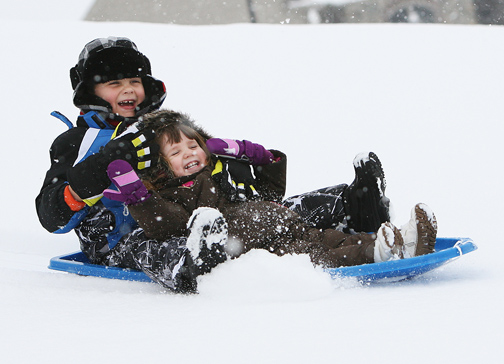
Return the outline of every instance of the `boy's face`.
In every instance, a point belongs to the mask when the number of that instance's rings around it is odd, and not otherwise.
[[[112,111],[116,114],[118,114],[124,117],[134,117],[136,114],[136,107],[145,100],[145,93],[141,78],[138,77],[134,78],[126,78],[119,80],[114,80],[95,85],[95,94],[109,103],[112,107]]]
[[[187,138],[182,132],[181,135],[181,141],[178,143],[169,143],[165,137],[161,145],[161,153],[170,166],[175,176],[178,177],[189,175],[198,172],[204,168],[206,164],[206,159],[207,159],[205,151],[200,147],[196,140]]]

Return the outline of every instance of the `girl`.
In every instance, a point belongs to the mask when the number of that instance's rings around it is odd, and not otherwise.
[[[334,229],[318,229],[306,224],[295,212],[275,202],[274,195],[283,195],[285,184],[286,156],[279,151],[267,150],[260,145],[244,141],[233,141],[218,139],[210,139],[205,143],[193,121],[185,115],[171,111],[161,111],[144,116],[143,127],[155,130],[160,149],[158,166],[142,174],[143,184],[133,170],[120,160],[109,164],[108,174],[120,191],[104,191],[107,197],[127,202],[132,215],[149,238],[159,241],[184,234],[188,225],[194,225],[195,215],[210,208],[218,210],[222,215],[218,230],[220,236],[227,227],[227,233],[224,239],[218,239],[214,246],[204,239],[193,245],[190,236],[188,246],[198,274],[205,273],[229,256],[234,258],[253,249],[265,249],[277,255],[294,254],[308,254],[313,264],[325,267],[336,267],[379,262],[413,256],[423,248],[425,252],[433,251],[437,227],[435,217],[427,206],[420,204],[415,206],[407,234],[401,232],[389,222],[382,224],[376,233],[347,234]],[[215,154],[224,155],[247,161],[238,163],[248,169],[252,166],[256,179],[254,198],[230,201],[222,190],[222,181],[226,176],[219,162],[215,165],[207,144]],[[408,237],[406,252],[403,235]],[[126,184],[124,176],[129,176]]]

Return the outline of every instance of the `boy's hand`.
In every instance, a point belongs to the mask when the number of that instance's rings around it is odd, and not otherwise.
[[[155,141],[155,132],[151,129],[144,129],[133,133],[128,133],[112,140],[106,144],[100,152],[107,164],[107,167],[113,160],[120,159],[127,161],[137,171],[154,166],[157,162],[159,150],[159,146]]]
[[[210,152],[211,153],[220,156],[248,161],[252,165],[264,165],[272,163],[274,158],[272,153],[266,149],[261,145],[245,140],[242,141],[229,139],[212,138],[207,140],[206,145]]]
[[[110,180],[107,174],[107,168],[112,161],[121,159],[127,162],[137,171],[153,166],[158,160],[159,145],[155,141],[155,132],[150,129],[145,129],[140,131],[130,132],[123,135],[110,141],[97,153],[86,158],[67,171],[67,179],[70,185],[77,195],[84,200],[97,197],[102,194],[103,190],[110,186]]]
[[[107,169],[107,173],[110,179],[119,190],[105,189],[103,192],[104,197],[130,205],[134,205],[144,201],[151,196],[147,189],[128,162],[119,159],[110,163]]]
[[[220,185],[221,189],[229,201],[244,201],[257,199],[259,195],[254,186],[255,182],[255,178],[252,174],[250,164],[235,160],[226,160],[224,161],[218,160],[212,174],[212,176],[216,182]]]

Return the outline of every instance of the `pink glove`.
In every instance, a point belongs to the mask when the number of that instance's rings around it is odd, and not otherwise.
[[[262,146],[263,145],[253,143],[244,139],[243,141],[228,139],[212,138],[207,140],[206,144],[209,152],[218,156],[228,157],[247,161],[252,165],[264,165],[272,163],[274,158],[273,154]]]
[[[127,205],[135,205],[145,200],[151,196],[147,189],[128,162],[119,159],[113,161],[108,165],[107,172],[110,179],[119,190],[106,189],[103,192],[104,197],[113,200],[125,203]]]

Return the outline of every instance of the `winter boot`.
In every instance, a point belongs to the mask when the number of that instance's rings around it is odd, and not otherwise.
[[[227,222],[219,211],[215,209],[206,207],[201,207],[194,211],[188,223],[189,237],[188,236],[187,246],[190,252],[191,257],[198,270],[198,275],[209,273],[214,267],[221,263],[225,262],[228,258],[225,248],[228,233]]]
[[[374,260],[376,263],[383,262],[391,260],[403,259],[403,239],[399,229],[395,227],[392,223],[388,222],[383,223],[376,234],[377,236],[375,243],[374,250]]]
[[[356,232],[375,232],[379,229],[381,224],[390,220],[389,207],[390,200],[385,195],[386,183],[384,174],[381,163],[378,158],[372,151],[368,153],[362,153],[356,156],[353,162],[355,171],[355,178],[351,185],[347,187],[344,193],[344,198],[345,210],[347,217],[348,227],[352,229]]]
[[[402,226],[401,231],[405,244],[405,256],[408,258],[432,253],[435,251],[435,247],[437,231],[437,221],[435,216],[431,209],[426,205],[422,203],[418,203],[411,211],[411,218],[408,223]]]

